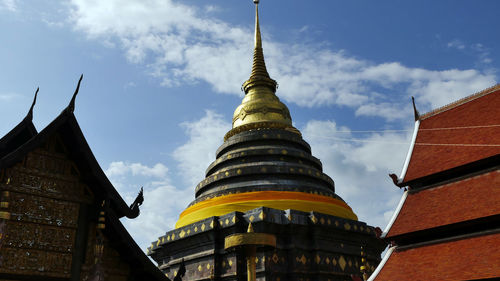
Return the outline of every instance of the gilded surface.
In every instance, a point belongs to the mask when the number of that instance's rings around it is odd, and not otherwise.
[[[245,96],[241,104],[236,109],[233,115],[233,130],[239,127],[244,130],[252,128],[244,125],[255,124],[260,128],[268,128],[267,124],[277,123],[285,125],[290,128],[293,128],[290,114],[288,108],[279,99],[275,94],[277,86],[277,82],[270,77],[266,68],[262,46],[259,22],[258,9],[256,6],[255,35],[255,42],[252,69],[249,79],[242,86],[245,92]]]
[[[275,247],[276,245],[276,236],[271,234],[261,233],[241,233],[235,234],[229,236],[225,238],[225,244],[224,248],[227,249],[238,246],[253,245],[259,246],[263,245]]]

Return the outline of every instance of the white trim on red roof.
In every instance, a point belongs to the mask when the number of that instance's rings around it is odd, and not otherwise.
[[[406,190],[403,194],[401,199],[389,222],[381,236],[381,238],[385,238],[400,212],[408,195],[409,190]]]
[[[395,250],[396,246],[393,246],[389,248],[384,257],[375,270],[371,275],[368,281],[374,281],[375,279],[382,269],[394,250]]]
[[[420,123],[420,120],[415,121],[415,125],[411,143],[406,157],[404,165],[402,169],[401,174],[398,180],[398,183],[402,183],[406,175],[407,170],[411,159],[412,154],[415,144],[418,131]]]

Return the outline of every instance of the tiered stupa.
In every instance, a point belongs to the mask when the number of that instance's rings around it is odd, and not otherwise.
[[[224,142],[216,152],[216,160],[206,169],[206,178],[197,185],[195,191],[195,200],[181,213],[175,229],[162,236],[148,248],[149,255],[158,262],[159,268],[170,278],[174,277],[185,263],[186,274],[183,280],[246,280],[246,252],[242,250],[228,251],[224,250],[224,239],[231,234],[246,232],[249,222],[253,225],[254,232],[271,234],[276,236],[276,248],[257,248],[255,259],[257,280],[351,280],[351,275],[361,275],[360,267],[369,272],[380,262],[380,254],[386,245],[377,237],[375,229],[360,221],[350,207],[335,192],[334,181],[322,171],[321,161],[312,155],[310,146],[293,126],[289,110],[276,95],[277,83],[268,74],[264,59],[259,25],[258,0],[256,5],[255,44],[251,77],[242,85],[246,96],[234,112],[232,129],[225,135]]]

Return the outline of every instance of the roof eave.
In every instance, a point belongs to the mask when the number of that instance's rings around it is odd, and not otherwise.
[[[401,187],[405,185],[404,182],[410,163],[413,151],[415,146],[416,140],[417,137],[420,124],[420,120],[416,120],[415,123],[412,138],[409,149],[407,153],[406,159],[399,178],[398,177],[397,185]]]
[[[86,162],[90,171],[89,176],[93,178],[105,193],[105,197],[109,198],[117,213],[120,218],[126,216],[133,219],[136,215],[131,213],[129,206],[125,202],[108,179],[95,158],[84,136],[72,111],[67,110],[63,110],[58,117],[54,119],[51,123],[35,136],[12,152],[0,159],[0,168],[6,167],[10,166],[19,161],[28,153],[35,148],[49,136],[60,129],[66,124],[69,126],[71,134],[64,135],[79,145],[73,146],[68,146],[68,148],[73,155],[82,159]]]
[[[383,232],[381,236],[382,239],[386,238],[390,230],[397,218],[405,202],[409,192],[407,189],[403,194],[398,205],[391,218],[388,224]]]
[[[375,270],[371,275],[368,280],[369,281],[374,281],[383,268],[386,263],[389,259],[391,255],[396,248],[398,246],[393,246],[389,248],[384,257]]]

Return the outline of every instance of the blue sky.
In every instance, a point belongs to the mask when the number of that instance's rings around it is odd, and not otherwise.
[[[250,74],[253,40],[254,9],[252,1],[221,1],[125,0],[89,1],[84,0],[50,1],[0,0],[0,135],[5,134],[25,116],[36,88],[41,87],[33,122],[40,131],[68,104],[80,73],[85,73],[75,112],[86,138],[101,166],[126,200],[131,203],[141,185],[145,186],[145,202],[139,219],[123,222],[143,249],[152,241],[172,227],[179,214],[194,197],[194,187],[204,176],[204,170],[215,157],[215,151],[230,126],[232,113],[243,97],[240,87]],[[500,67],[497,13],[500,8],[498,1],[310,1],[261,0],[260,11],[264,51],[269,73],[280,84],[277,94],[289,107],[294,123],[311,145],[314,155],[322,160],[325,170],[335,181],[337,193],[350,204],[361,220],[375,226],[385,227],[402,193],[391,182],[387,174],[391,172],[400,173],[405,158],[413,128],[413,114],[410,97],[415,96],[419,110],[425,112],[496,84]]]

